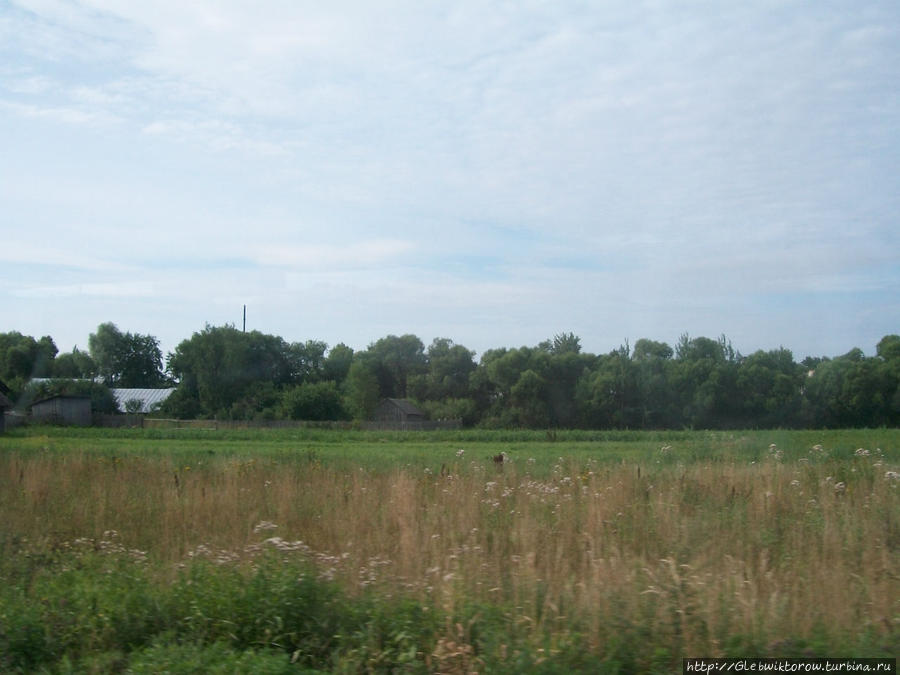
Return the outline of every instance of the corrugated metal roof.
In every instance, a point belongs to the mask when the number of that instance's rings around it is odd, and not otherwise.
[[[405,399],[388,398],[386,400],[390,402],[402,411],[405,415],[424,415],[424,413],[409,401]]]
[[[119,409],[125,413],[127,402],[131,400],[139,400],[141,403],[141,408],[135,412],[144,413],[150,413],[156,405],[160,404],[168,398],[176,388],[153,389],[131,388],[111,388],[110,390],[115,399]]]

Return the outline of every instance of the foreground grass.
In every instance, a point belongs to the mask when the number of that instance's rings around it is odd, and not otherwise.
[[[672,672],[684,656],[893,656],[900,651],[900,514],[896,431],[875,432],[690,434],[603,440],[449,439],[327,441],[257,435],[253,440],[44,433],[4,438],[0,460],[0,668],[13,671],[192,672],[191,663],[208,672],[386,671],[393,669],[428,672]],[[515,458],[500,467],[485,459],[502,450]]]

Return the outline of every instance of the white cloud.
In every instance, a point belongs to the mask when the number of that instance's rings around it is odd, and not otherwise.
[[[91,256],[78,249],[71,249],[55,248],[51,245],[26,241],[10,232],[6,237],[3,245],[0,249],[0,261],[7,264],[77,269],[93,272],[111,272],[128,270],[129,267],[120,263]]]
[[[0,109],[4,109],[19,116],[42,119],[52,122],[59,122],[63,124],[101,126],[121,121],[118,117],[101,110],[70,106],[39,105],[0,100]]]
[[[292,244],[263,245],[252,247],[250,253],[252,260],[261,266],[296,267],[306,269],[317,269],[367,267],[383,264],[413,250],[414,246],[410,241],[390,240],[371,240],[343,245],[321,244],[300,245]]]
[[[205,145],[216,151],[238,150],[252,154],[269,157],[286,156],[290,154],[283,144],[250,138],[240,126],[234,123],[215,120],[209,120],[201,122],[192,122],[181,120],[159,120],[146,125],[142,130],[143,134],[154,136],[167,136],[179,142]]]
[[[0,9],[0,114],[13,130],[0,164],[5,224],[27,248],[3,246],[0,260],[103,272],[125,259],[144,269],[165,269],[178,283],[153,289],[166,297],[177,288],[196,288],[201,308],[217,298],[227,307],[243,293],[265,303],[268,292],[290,306],[313,284],[330,300],[313,311],[327,326],[330,307],[354,307],[341,318],[349,333],[354,319],[385,328],[411,319],[400,307],[434,298],[450,308],[442,334],[465,341],[452,327],[479,331],[465,309],[498,332],[529,329],[546,336],[589,313],[604,315],[582,324],[600,333],[609,322],[644,326],[693,331],[692,322],[746,322],[736,307],[773,294],[799,298],[836,292],[896,296],[899,108],[896,97],[900,12],[895,2],[815,8],[802,4],[612,2],[597,6],[570,3],[340,4],[267,3],[100,0],[24,0]],[[99,297],[109,279],[31,279],[25,285],[74,298]],[[215,276],[230,261],[251,261],[233,287]],[[442,314],[428,310],[428,325],[439,326]]]
[[[64,285],[36,286],[32,287],[28,286],[21,287],[12,291],[11,295],[22,298],[37,299],[60,298],[74,298],[80,296],[89,296],[105,298],[149,298],[156,295],[153,282],[140,281],[118,281],[114,282],[68,284]]]

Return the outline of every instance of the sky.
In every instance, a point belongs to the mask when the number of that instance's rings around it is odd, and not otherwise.
[[[382,336],[414,333],[426,344],[442,336],[475,351],[537,344],[560,333],[574,332],[587,352],[604,353],[642,337],[674,344],[681,335],[728,338],[741,354],[784,346],[796,356],[837,356],[857,347],[872,355],[881,336],[900,332],[900,4],[895,0],[736,1],[620,0],[533,2],[344,2],[197,0],[4,0],[0,2],[0,331],[52,336],[61,352],[87,347],[88,337],[103,322],[158,338],[165,354],[206,325],[241,324],[245,304],[248,328],[299,342],[312,339],[364,349]]]

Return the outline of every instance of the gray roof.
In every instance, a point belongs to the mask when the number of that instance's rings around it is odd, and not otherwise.
[[[409,401],[405,399],[389,398],[385,400],[391,403],[400,409],[405,415],[424,415],[424,413]]]
[[[143,413],[150,413],[156,405],[160,404],[168,398],[176,388],[151,389],[147,388],[111,388],[110,390],[115,400],[120,411],[125,412],[126,408],[126,403],[131,400],[139,400],[141,403],[141,408],[136,412]]]

